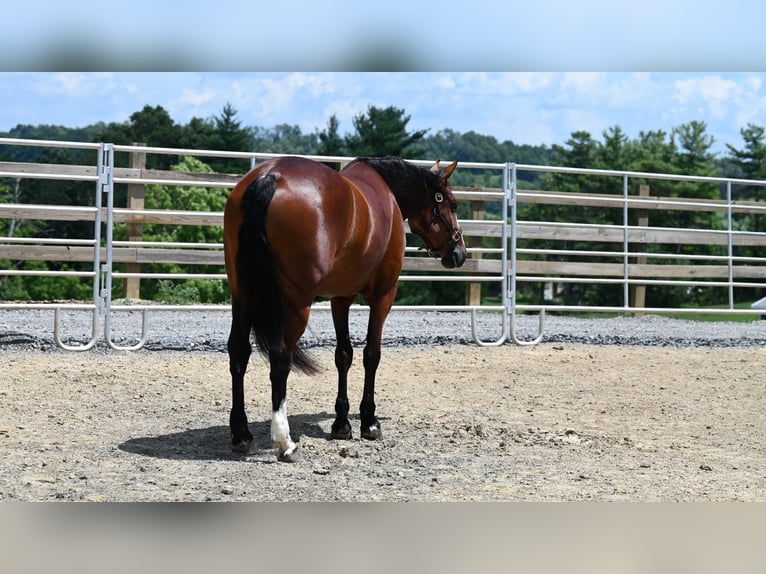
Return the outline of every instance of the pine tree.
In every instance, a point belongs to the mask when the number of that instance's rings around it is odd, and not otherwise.
[[[419,130],[412,133],[408,132],[406,127],[410,119],[409,115],[404,115],[404,110],[391,106],[384,108],[379,108],[370,104],[366,114],[360,114],[352,120],[357,133],[346,136],[346,145],[350,154],[356,156],[385,156],[390,155],[402,157],[413,157],[419,154],[420,150],[413,145],[426,135],[427,130]]]
[[[328,120],[326,129],[317,134],[319,141],[318,154],[328,156],[337,156],[346,154],[346,149],[344,140],[339,133],[339,122],[336,115],[332,114]]]

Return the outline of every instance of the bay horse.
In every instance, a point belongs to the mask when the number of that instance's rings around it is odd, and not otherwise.
[[[406,244],[404,220],[408,220],[411,231],[422,239],[431,256],[439,257],[444,268],[460,267],[466,259],[466,249],[456,215],[457,203],[447,181],[457,166],[456,161],[441,170],[438,160],[429,171],[395,157],[356,159],[339,172],[309,159],[288,156],[266,161],[247,173],[233,188],[224,210],[224,253],[232,300],[232,323],[227,345],[232,386],[232,407],[230,415],[231,445],[236,452],[251,452],[253,442],[244,407],[243,379],[251,353],[251,332],[258,350],[269,360],[272,395],[271,439],[279,461],[293,462],[302,458],[289,434],[286,404],[287,380],[291,367],[311,375],[318,371],[315,361],[298,344],[308,322],[311,303],[318,297],[329,298],[336,337],[335,363],[338,374],[338,390],[331,436],[336,439],[351,439],[352,431],[348,417],[347,376],[353,357],[348,325],[349,309],[358,294],[364,297],[370,308],[363,362],[365,374],[360,411],[362,438],[373,440],[383,437],[375,412],[374,391],[384,322],[394,302]]]

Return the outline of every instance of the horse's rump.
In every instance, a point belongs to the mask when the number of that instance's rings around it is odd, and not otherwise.
[[[238,233],[238,243],[235,262],[238,298],[233,301],[235,312],[240,312],[249,324],[255,339],[258,350],[267,358],[275,346],[281,342],[283,325],[288,314],[296,312],[285,295],[279,281],[273,254],[266,235],[266,219],[269,207],[277,189],[277,177],[269,172],[255,178],[243,192],[240,205],[242,216],[242,223]],[[318,370],[315,361],[298,347],[293,356],[293,366],[310,375]]]

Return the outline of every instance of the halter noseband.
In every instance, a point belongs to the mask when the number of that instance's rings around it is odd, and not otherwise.
[[[432,257],[442,257],[438,252],[452,252],[461,239],[462,237],[462,231],[459,226],[456,230],[452,225],[442,214],[440,208],[444,200],[444,195],[440,192],[436,192],[434,198],[436,205],[434,206],[433,213],[432,222],[438,218],[450,233],[450,237],[442,247],[435,249],[427,248],[428,255]]]

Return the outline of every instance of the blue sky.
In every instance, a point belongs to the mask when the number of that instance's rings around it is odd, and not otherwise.
[[[76,128],[98,121],[123,121],[145,105],[162,105],[178,123],[219,114],[226,102],[233,104],[244,124],[268,127],[283,123],[300,126],[305,133],[324,128],[331,113],[339,117],[341,133],[352,131],[351,119],[371,106],[398,106],[411,116],[410,129],[473,131],[522,144],[562,144],[574,130],[587,130],[596,138],[607,128],[617,124],[632,138],[642,130],[667,130],[692,120],[704,121],[716,141],[713,150],[724,153],[726,142],[741,147],[740,129],[749,122],[766,125],[766,71],[766,35],[762,30],[766,6],[761,0],[644,0],[635,3],[610,0],[474,0],[470,3],[393,0],[382,2],[291,0],[270,3],[259,0],[187,0],[183,3],[140,0],[110,5],[94,0],[70,0],[39,5],[25,0],[4,1],[5,26],[0,37],[0,132],[21,124],[59,124]],[[409,72],[373,73],[356,70],[404,70]],[[324,72],[287,72],[283,70],[329,70]],[[566,72],[561,70],[601,70],[588,72]]]
[[[227,102],[234,106],[243,125],[270,127],[283,123],[299,126],[306,134],[325,127],[331,113],[339,117],[341,133],[353,131],[352,118],[366,111],[368,105],[400,107],[410,116],[410,129],[429,129],[432,134],[446,127],[461,132],[472,131],[521,144],[563,144],[573,131],[586,130],[599,139],[603,130],[617,124],[632,138],[642,130],[667,130],[692,120],[704,121],[716,140],[715,151],[725,151],[725,142],[742,148],[740,129],[748,123],[766,125],[766,73],[728,72],[647,73],[585,72],[420,72],[398,73],[325,72],[216,72],[152,73],[130,72],[0,72],[0,130],[5,131],[19,124],[52,124],[79,127],[98,122],[122,122],[145,105],[162,105],[177,123],[187,123],[191,117],[209,118],[219,114]]]

